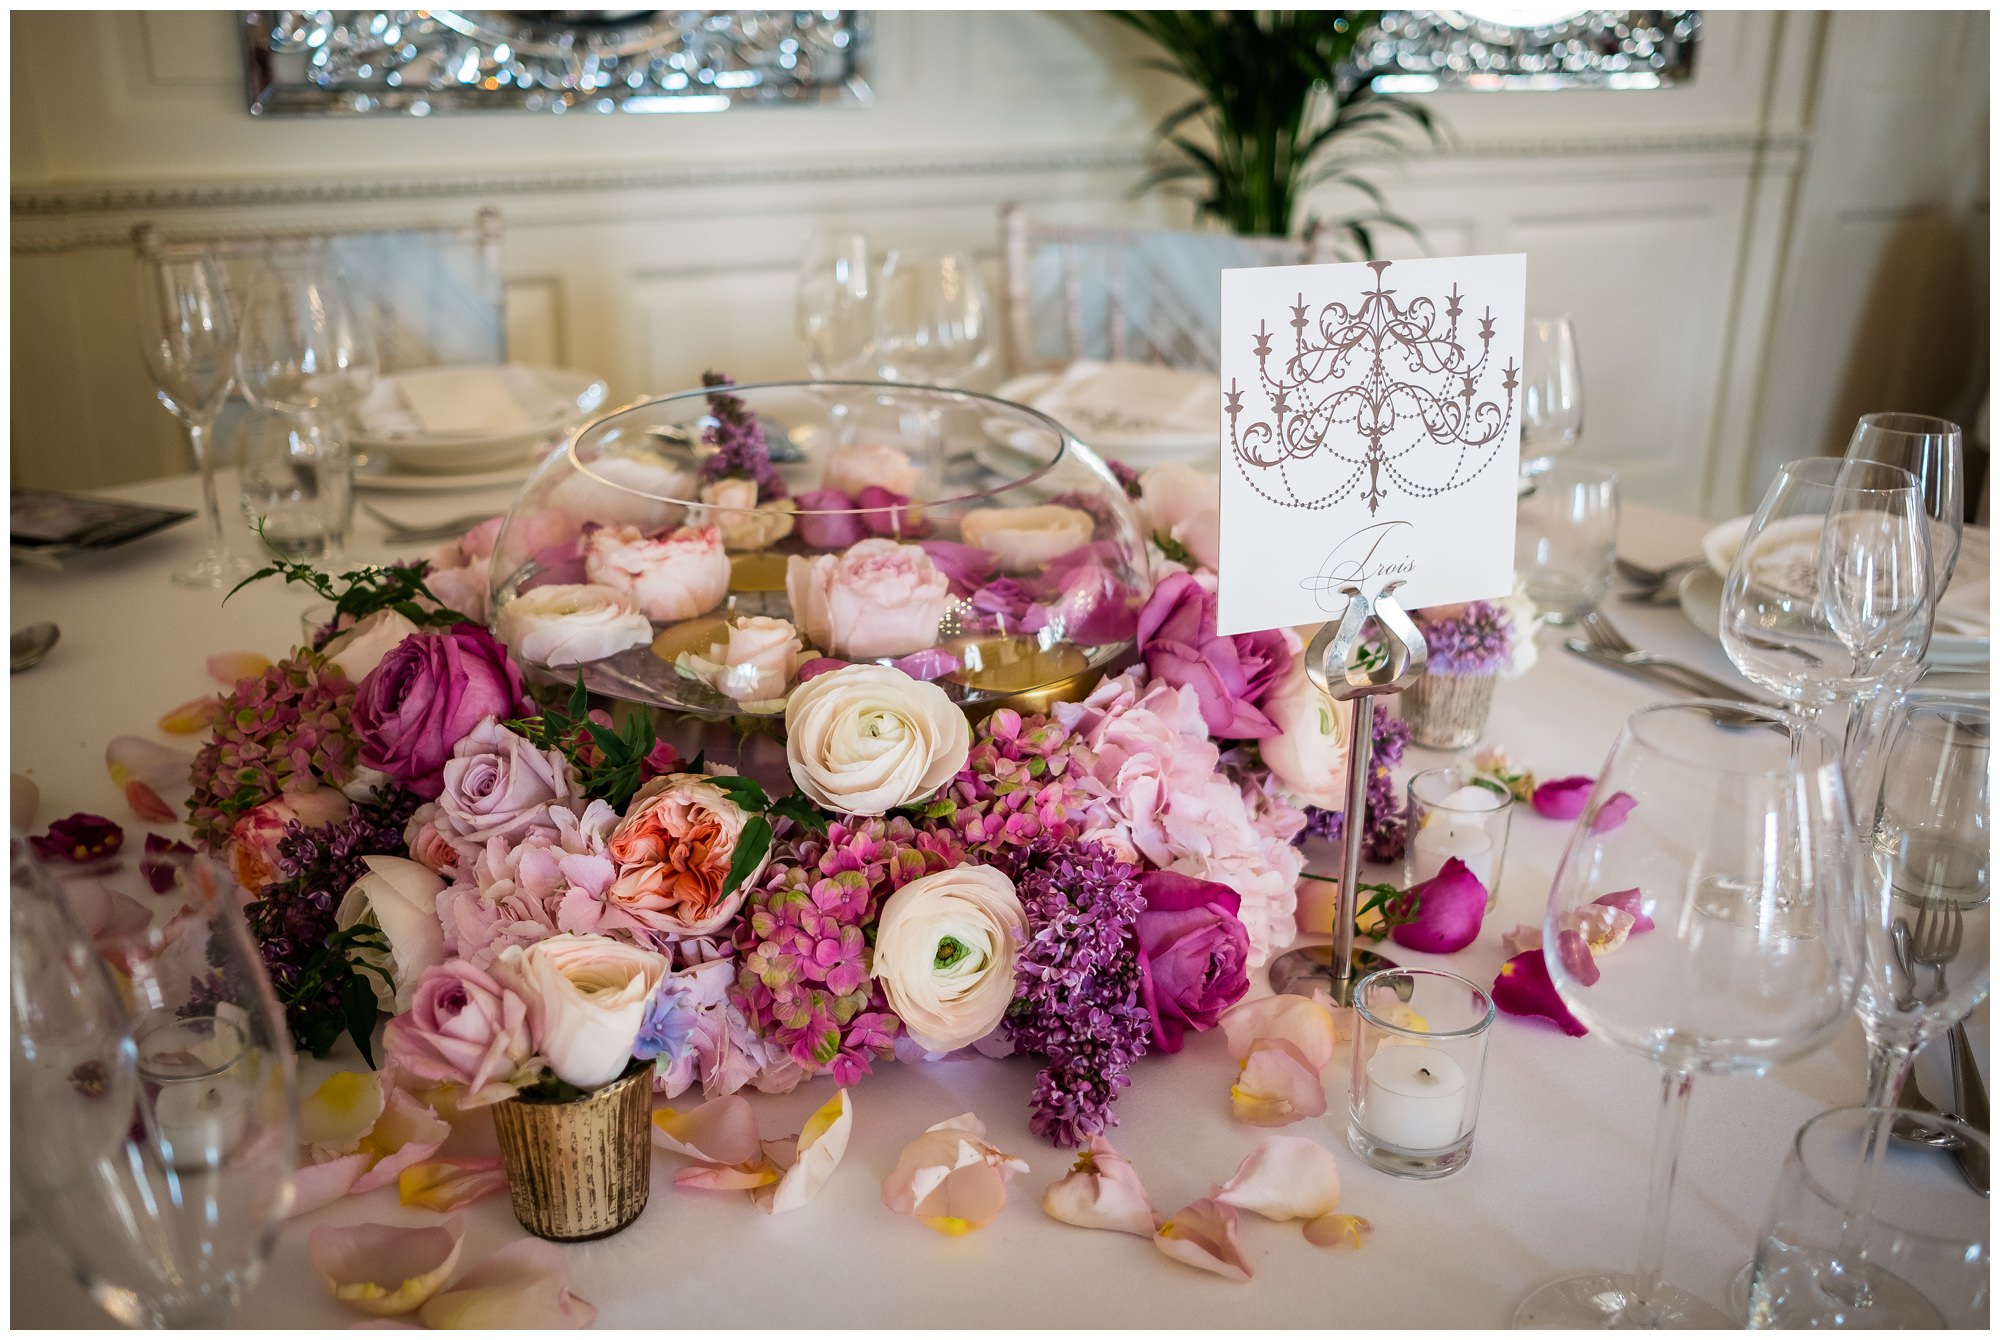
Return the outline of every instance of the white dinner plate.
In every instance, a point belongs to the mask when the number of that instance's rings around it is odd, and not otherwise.
[[[993,393],[995,397],[1035,408],[1056,418],[1080,441],[1100,455],[1134,465],[1155,464],[1170,461],[1196,462],[1213,458],[1218,448],[1217,430],[1192,432],[1165,430],[1128,431],[1106,428],[1092,430],[1064,419],[1062,413],[1035,404],[1036,399],[1054,387],[1066,373],[1061,370],[1028,373],[1001,384]],[[1220,418],[1220,391],[1217,387],[1217,422]]]
[[[391,469],[381,470],[357,469],[353,486],[358,491],[388,493],[437,493],[515,485],[525,482],[539,462],[533,458],[503,467],[486,471],[452,474],[431,474],[407,473]]]
[[[1698,566],[1684,574],[1680,581],[1678,591],[1680,607],[1691,623],[1710,638],[1719,640],[1724,578],[1708,568]],[[1975,667],[1988,665],[1991,657],[1990,640],[1935,633],[1925,660],[1928,665],[1944,667]]]
[[[528,382],[531,398],[539,400],[546,411],[507,429],[460,432],[424,432],[412,418],[409,427],[386,430],[357,423],[352,440],[357,449],[387,460],[394,476],[449,476],[463,483],[465,476],[527,466],[537,448],[580,422],[605,403],[609,388],[602,378],[571,369],[526,365],[476,370]],[[458,366],[412,370],[380,380],[370,399],[387,401],[379,412],[395,418],[401,384],[463,376],[469,369]]]

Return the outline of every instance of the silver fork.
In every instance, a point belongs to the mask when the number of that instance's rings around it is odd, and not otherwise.
[[[1919,906],[1915,922],[1910,931],[1910,958],[1912,965],[1932,968],[1935,972],[1935,988],[1921,999],[1926,1006],[1942,999],[1946,992],[1946,967],[1956,956],[1963,941],[1963,915],[1957,899],[1942,895],[1924,899]],[[1912,987],[1916,985],[1912,972]]]
[[[1577,622],[1591,646],[1612,657],[1635,667],[1644,667],[1669,674],[1680,680],[1690,691],[1706,696],[1734,699],[1743,697],[1739,690],[1694,668],[1634,647],[1598,610],[1592,610]]]

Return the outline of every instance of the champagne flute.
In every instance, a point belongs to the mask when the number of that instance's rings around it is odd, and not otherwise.
[[[1854,1001],[1856,837],[1834,744],[1820,727],[1778,709],[1695,699],[1654,705],[1631,716],[1601,772],[1555,878],[1544,927],[1549,976],[1568,1008],[1597,1035],[1651,1058],[1662,1074],[1663,1092],[1639,1264],[1632,1273],[1598,1272],[1561,1280],[1534,1292],[1515,1313],[1517,1327],[1726,1328],[1732,1321],[1705,1300],[1661,1282],[1668,1217],[1688,1097],[1697,1073],[1760,1073],[1816,1048],[1839,1027]],[[1607,901],[1639,915],[1623,947],[1597,958],[1587,945]]]
[[[878,330],[876,368],[882,380],[950,387],[988,366],[994,353],[989,304],[976,265],[962,252],[933,253],[900,250],[889,252],[880,277],[877,311]]]
[[[1528,319],[1524,328],[1521,394],[1521,456],[1523,474],[1531,474],[1548,463],[1551,458],[1572,450],[1580,436],[1583,420],[1583,393],[1580,365],[1572,323],[1566,314]]]
[[[1861,416],[1844,457],[1850,461],[1873,461],[1908,470],[1917,481],[1924,511],[1928,515],[1935,596],[1941,598],[1955,569],[1964,530],[1964,476],[1963,433],[1959,426],[1943,419],[1909,413],[1877,413]]]
[[[214,1326],[255,1281],[289,1206],[296,1149],[292,1056],[281,1015],[237,904],[241,893],[216,864],[201,861],[190,872],[188,905],[160,927],[99,945],[109,963],[101,962],[68,916],[54,882],[16,838],[12,848],[11,953],[14,1037],[14,1166],[44,1233],[100,1305],[126,1326]]]
[[[171,574],[176,584],[215,589],[234,582],[252,570],[247,558],[228,552],[216,492],[213,427],[228,394],[237,344],[237,326],[224,285],[222,269],[213,257],[202,254],[189,257],[161,257],[140,261],[137,288],[142,353],[158,399],[183,423],[201,479],[206,548],[202,556]]]
[[[876,314],[867,238],[855,232],[818,234],[807,241],[798,276],[795,305],[796,328],[811,376],[820,380],[849,380],[873,375],[876,349]]]

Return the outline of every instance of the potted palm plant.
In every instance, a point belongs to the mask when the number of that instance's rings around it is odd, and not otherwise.
[[[1358,42],[1379,15],[1373,11],[1126,11],[1113,17],[1148,37],[1166,56],[1147,65],[1176,75],[1197,89],[1196,96],[1169,112],[1154,130],[1159,160],[1139,189],[1164,189],[1195,200],[1199,213],[1242,235],[1283,236],[1302,234],[1314,221],[1300,216],[1306,196],[1317,187],[1335,183],[1356,191],[1373,207],[1328,222],[1364,257],[1374,257],[1375,230],[1385,225],[1416,236],[1414,224],[1389,212],[1381,190],[1362,174],[1362,165],[1408,147],[1412,132],[1435,140],[1438,131],[1430,111],[1412,102],[1374,91],[1354,60]]]

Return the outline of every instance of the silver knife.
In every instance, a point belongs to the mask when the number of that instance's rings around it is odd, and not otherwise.
[[[1563,644],[1570,652],[1590,661],[1651,681],[1703,696],[1738,699],[1743,696],[1740,690],[1693,668],[1641,651],[1625,653],[1611,651],[1580,638],[1567,638]]]
[[[1949,1030],[1952,1081],[1955,1089],[1954,1105],[1962,1119],[1984,1134],[1990,1127],[1988,1095],[1980,1076],[1976,1060],[1962,1022],[1953,1024]],[[1952,1153],[1966,1181],[1980,1194],[1990,1198],[1990,1165],[1986,1149],[1966,1140]]]

